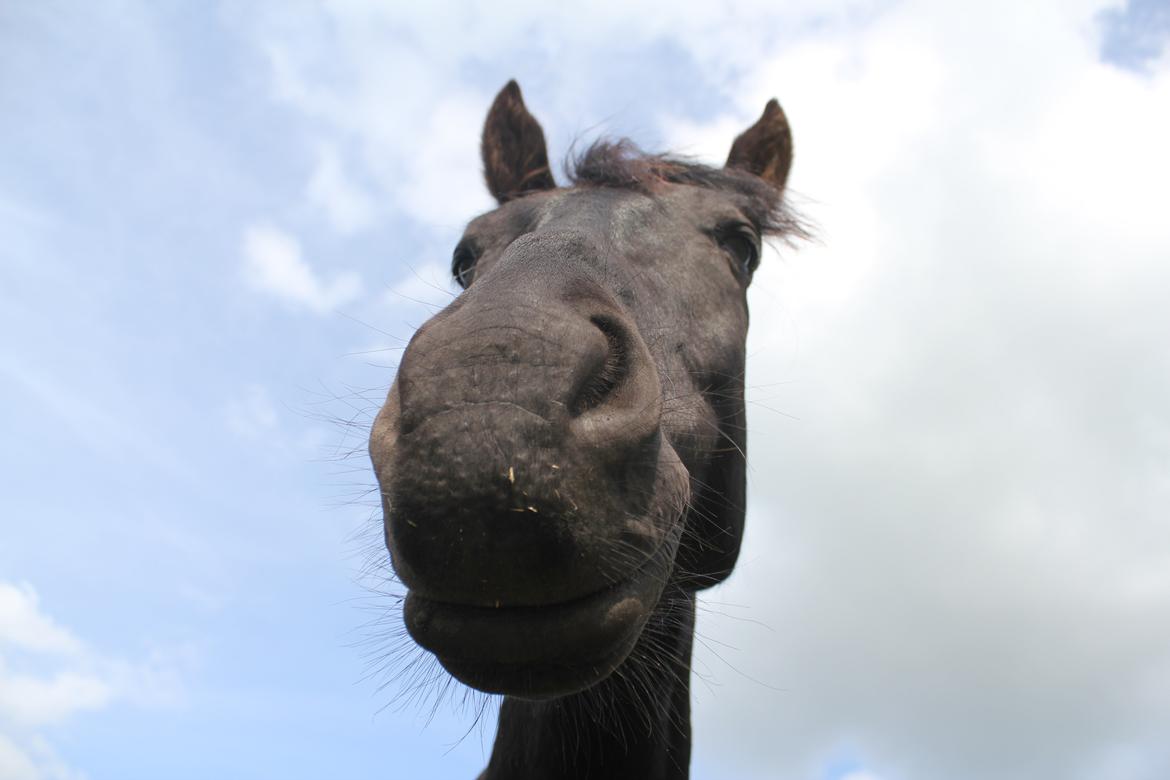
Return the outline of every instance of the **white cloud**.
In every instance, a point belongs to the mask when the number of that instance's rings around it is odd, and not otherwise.
[[[41,772],[33,762],[32,758],[12,741],[0,733],[0,776],[12,780],[39,780],[42,776]]]
[[[111,687],[104,681],[90,674],[62,670],[48,678],[11,673],[0,657],[0,719],[21,725],[34,727],[58,723],[81,711],[100,709],[110,702],[113,694]]]
[[[87,774],[69,767],[43,739],[33,738],[23,745],[19,745],[0,732],[0,778],[7,780],[85,780]]]
[[[64,780],[84,777],[69,767],[54,752],[45,733],[88,712],[100,711],[121,698],[143,706],[171,706],[181,698],[181,686],[171,662],[159,654],[140,664],[99,656],[69,630],[42,611],[37,593],[29,584],[0,581],[0,778],[7,780]]]
[[[642,96],[629,93],[640,82],[607,56],[607,46],[647,49],[667,39],[682,41],[712,84],[740,78],[769,46],[795,36],[810,26],[848,22],[855,15],[868,13],[869,2],[848,2],[829,10],[819,3],[748,2],[729,9],[722,4],[693,3],[680,13],[677,3],[666,0],[635,4],[612,1],[554,8],[538,2],[510,3],[503,13],[497,3],[483,1],[409,6],[376,2],[281,4],[250,14],[272,69],[274,96],[312,118],[329,140],[358,150],[363,170],[379,188],[379,202],[430,226],[452,227],[493,205],[480,181],[477,135],[493,94],[509,76],[520,76],[522,84],[546,78],[544,62],[555,62],[558,88],[535,107],[547,130],[581,132],[600,117],[581,115],[583,97],[602,88],[618,96],[610,111]],[[510,52],[514,69],[486,88],[471,85],[470,73],[484,69],[486,52]],[[554,162],[567,150],[553,148]]]
[[[310,203],[324,210],[329,221],[335,229],[344,234],[354,233],[369,226],[377,216],[375,206],[370,196],[351,180],[346,172],[340,155],[333,146],[323,145],[319,152],[317,163],[307,187],[307,193]]]
[[[299,242],[292,236],[270,225],[253,225],[245,230],[242,245],[245,281],[254,289],[275,296],[294,306],[306,308],[318,314],[329,312],[357,298],[361,292],[360,276],[353,272],[345,272],[337,275],[329,282],[322,281],[303,257]]]
[[[77,655],[82,650],[79,641],[69,632],[40,611],[38,596],[28,583],[15,584],[0,581],[0,649],[7,645],[31,651],[57,655]]]
[[[407,158],[406,175],[395,189],[400,209],[423,223],[446,226],[457,225],[466,220],[467,216],[489,210],[493,205],[484,187],[479,186],[480,174],[479,146],[475,135],[467,133],[469,129],[477,130],[482,124],[486,103],[482,96],[457,96],[436,100],[423,135]],[[471,186],[461,185],[467,181]]]
[[[96,658],[75,635],[42,612],[39,599],[31,585],[0,581],[0,723],[20,728],[59,724],[80,712],[99,709],[109,703],[113,695],[112,685],[95,670]],[[27,674],[15,669],[8,658],[35,658],[41,667],[57,668],[47,674]]]

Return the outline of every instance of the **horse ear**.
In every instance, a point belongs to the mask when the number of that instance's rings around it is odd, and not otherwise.
[[[481,149],[485,178],[489,191],[501,204],[530,192],[556,188],[549,166],[545,141],[541,126],[525,107],[519,86],[515,80],[510,80],[497,95],[488,113],[483,130]]]
[[[793,152],[791,133],[787,119],[777,100],[769,100],[760,119],[752,126],[737,137],[733,144],[725,167],[744,170],[760,177],[778,189],[784,188],[792,162]]]

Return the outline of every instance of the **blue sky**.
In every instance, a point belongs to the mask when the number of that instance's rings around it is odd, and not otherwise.
[[[0,376],[0,750],[0,777],[31,778],[475,776],[492,733],[472,730],[466,712],[382,709],[393,697],[366,677],[362,640],[372,601],[359,581],[376,519],[362,431],[389,384],[402,339],[455,291],[443,274],[463,222],[490,205],[476,162],[479,124],[495,90],[516,76],[559,158],[574,140],[607,133],[716,160],[773,93],[790,109],[798,147],[793,186],[821,231],[820,244],[773,258],[753,293],[752,546],[735,581],[709,598],[696,694],[696,776],[905,779],[953,776],[957,756],[971,777],[1157,778],[1170,770],[1164,735],[1170,714],[1170,541],[1161,516],[1170,494],[1170,365],[1164,352],[1167,230],[1162,208],[1170,117],[1166,4],[1058,3],[980,13],[909,3],[749,4],[666,13],[674,4],[553,13],[538,6],[405,9],[367,3],[187,4],[23,2],[0,10]]]

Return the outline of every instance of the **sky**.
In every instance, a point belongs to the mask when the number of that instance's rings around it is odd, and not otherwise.
[[[477,724],[456,689],[436,706],[387,674],[383,654],[401,645],[378,565],[378,515],[364,439],[412,330],[457,293],[446,268],[463,224],[492,205],[480,177],[477,134],[494,93],[513,76],[545,129],[553,159],[602,134],[717,162],[773,95],[786,107],[796,142],[790,197],[816,226],[815,242],[769,250],[749,294],[749,512],[744,554],[732,580],[702,597],[695,667],[693,777],[828,780],[1157,780],[1170,770],[1170,254],[1165,184],[1170,178],[1170,7],[1163,1],[914,2],[600,3],[573,9],[534,3],[213,2],[180,4],[38,0],[0,6],[0,549],[0,780],[476,776],[491,746],[491,711]]]

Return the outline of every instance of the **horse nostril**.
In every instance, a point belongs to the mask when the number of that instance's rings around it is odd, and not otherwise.
[[[591,323],[601,331],[607,341],[607,351],[603,362],[581,388],[571,407],[574,416],[578,416],[601,405],[608,398],[624,379],[629,371],[629,352],[626,335],[622,327],[612,319],[602,316],[595,316],[590,318]]]

